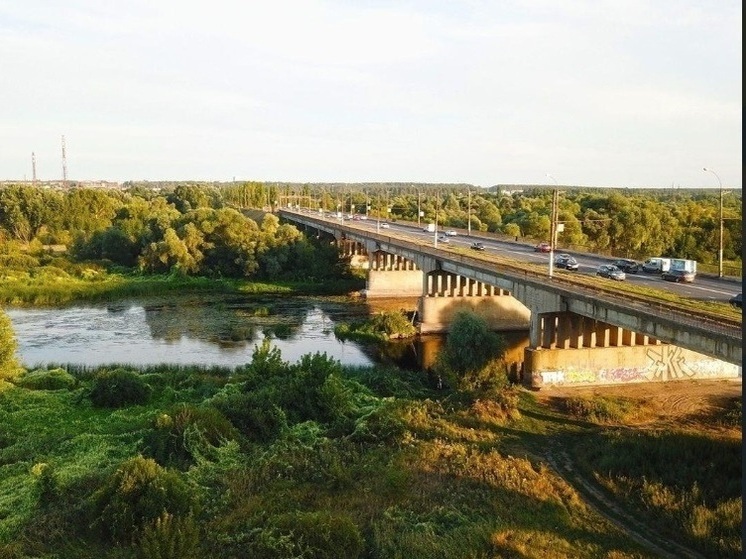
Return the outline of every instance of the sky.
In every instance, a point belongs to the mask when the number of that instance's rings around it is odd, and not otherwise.
[[[31,180],[33,151],[38,180],[62,179],[61,139],[65,138],[68,180],[149,180],[464,183],[479,186],[533,184],[626,187],[742,187],[742,10],[740,0],[390,0],[117,0],[0,0],[0,180]]]

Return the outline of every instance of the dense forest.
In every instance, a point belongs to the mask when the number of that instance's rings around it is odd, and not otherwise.
[[[521,190],[481,189],[463,185],[350,184],[245,183],[125,183],[125,190],[85,189],[53,190],[18,184],[0,189],[0,239],[22,243],[63,244],[81,258],[105,258],[119,264],[154,272],[177,270],[185,274],[275,278],[295,272],[318,278],[318,258],[304,258],[300,233],[270,218],[258,226],[240,212],[249,208],[275,209],[286,206],[366,214],[390,220],[436,221],[444,227],[470,228],[475,231],[499,233],[531,241],[548,239],[551,226],[553,188],[532,187]],[[564,226],[557,236],[558,247],[640,259],[652,256],[666,256],[698,260],[701,266],[717,265],[720,242],[720,205],[719,190],[642,190],[559,187],[557,222]],[[722,199],[723,255],[726,273],[740,276],[742,247],[742,194],[736,190],[726,192]]]

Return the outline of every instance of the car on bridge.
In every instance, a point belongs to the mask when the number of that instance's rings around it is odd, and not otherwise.
[[[617,267],[626,273],[631,273],[635,274],[639,272],[641,268],[640,264],[634,260],[628,259],[616,259],[611,264]]]
[[[534,251],[537,252],[547,253],[551,251],[551,247],[549,243],[545,241],[542,241],[534,247]]]
[[[661,278],[667,281],[670,281],[678,283],[691,283],[694,281],[696,274],[691,271],[679,269],[671,269],[661,274]]]
[[[556,256],[554,260],[554,265],[559,268],[563,268],[572,271],[576,271],[579,269],[579,265],[576,259],[567,253],[563,253]]]
[[[602,265],[597,268],[596,275],[598,276],[611,279],[618,281],[622,281],[626,279],[626,275],[624,271],[613,265]]]
[[[450,241],[448,237],[444,235],[441,235],[438,237],[438,241],[444,243],[449,243]]]
[[[453,230],[446,230],[445,233],[446,236],[457,236],[457,232]]]
[[[380,228],[388,228],[390,227],[388,223],[384,222],[385,223],[380,223]]]
[[[734,295],[729,301],[730,305],[736,308],[738,308],[742,309],[742,293],[741,293]]]
[[[471,249],[479,251],[484,251],[485,249],[485,247],[483,243],[481,242],[475,242],[471,244]]]

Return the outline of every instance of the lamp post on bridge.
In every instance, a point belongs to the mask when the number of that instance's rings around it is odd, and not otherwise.
[[[712,173],[717,178],[719,186],[719,240],[718,263],[718,277],[723,279],[723,193],[723,189],[721,180],[715,171],[704,167],[703,171]]]
[[[549,264],[548,272],[549,278],[553,278],[554,264],[554,253],[556,241],[557,223],[557,214],[558,196],[559,194],[557,181],[552,175],[547,173],[546,176],[554,182],[555,188],[553,192],[550,229],[550,241]]]

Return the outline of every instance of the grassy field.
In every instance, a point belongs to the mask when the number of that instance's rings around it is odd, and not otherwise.
[[[741,494],[740,409],[734,401],[727,410],[679,428],[674,424],[657,429],[637,428],[641,406],[621,398],[558,398],[550,404],[533,393],[510,387],[507,396],[488,399],[433,388],[424,376],[392,369],[344,368],[320,356],[286,364],[272,348],[264,348],[245,369],[154,368],[136,372],[95,370],[35,371],[0,389],[0,557],[19,558],[252,557],[447,558],[658,558],[588,504],[581,493],[547,464],[547,449],[563,447],[575,458],[579,472],[624,507],[656,527],[658,532],[710,557],[740,557]],[[102,381],[120,375],[113,398],[132,395],[133,401],[112,407],[101,406]],[[642,410],[652,418],[661,411],[648,407]]]

